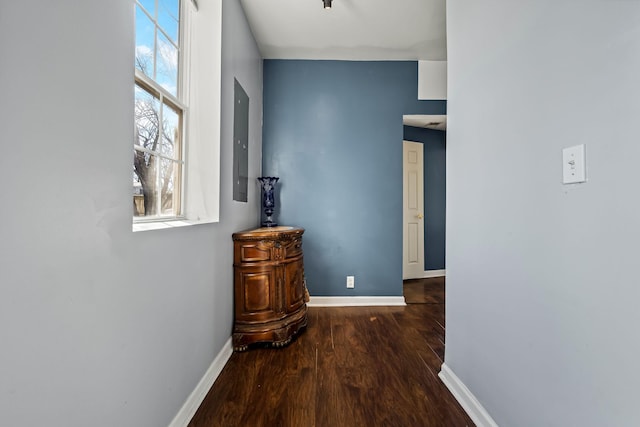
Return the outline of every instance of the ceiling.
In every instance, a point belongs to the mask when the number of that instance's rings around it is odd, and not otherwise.
[[[333,8],[324,10],[322,0],[240,0],[261,53],[265,59],[377,60],[446,60],[446,39],[445,0],[333,0]]]
[[[437,130],[446,130],[447,122],[447,115],[403,115],[403,124],[408,126],[425,128]]]

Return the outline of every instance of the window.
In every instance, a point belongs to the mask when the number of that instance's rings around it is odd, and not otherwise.
[[[222,84],[222,1],[203,2],[200,9],[196,0],[135,0],[135,73],[135,131],[133,147],[133,212],[132,231],[137,232],[188,226],[219,221],[220,203],[220,159]]]
[[[135,56],[135,129],[133,152],[133,220],[163,219],[180,217],[184,214],[182,204],[184,160],[184,141],[186,108],[182,92],[182,53],[180,0],[136,0],[135,21],[136,41]]]

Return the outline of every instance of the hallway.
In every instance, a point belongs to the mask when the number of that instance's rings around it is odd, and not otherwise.
[[[309,328],[285,349],[256,349],[241,353],[234,353],[191,422],[189,427],[238,426],[291,427],[310,426],[327,427],[350,426],[474,426],[470,420],[437,376],[444,354],[444,280],[426,279],[404,283],[409,304],[405,307],[373,307],[309,308]]]

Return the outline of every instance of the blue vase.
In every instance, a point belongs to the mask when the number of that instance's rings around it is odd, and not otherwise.
[[[258,180],[261,183],[263,199],[263,211],[266,218],[262,223],[262,227],[273,227],[278,225],[274,222],[273,223],[272,217],[275,207],[275,202],[274,191],[276,182],[280,179],[277,177],[259,177]]]

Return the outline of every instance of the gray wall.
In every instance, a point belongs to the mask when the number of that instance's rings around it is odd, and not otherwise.
[[[424,200],[424,270],[440,270],[445,268],[445,239],[446,217],[446,132],[437,130],[408,126],[404,126],[404,140],[423,143],[423,178]]]
[[[279,223],[305,227],[305,273],[310,294],[316,296],[395,296],[402,295],[402,114],[444,114],[446,107],[445,101],[417,101],[417,62],[375,62],[266,60],[264,66],[264,148],[263,169],[266,175],[280,176],[278,216]],[[346,290],[346,275],[355,275],[355,289]]]
[[[256,225],[258,217],[257,188],[250,188],[249,203],[232,203],[230,138],[232,127],[233,76],[240,79],[252,100],[250,176],[260,176],[261,61],[237,1],[224,1],[224,44],[221,223],[133,234],[131,230],[131,163],[133,119],[133,1],[57,1],[3,2],[0,6],[0,93],[0,124],[3,153],[0,157],[0,178],[3,183],[3,205],[0,226],[0,347],[0,425],[16,427],[49,426],[62,427],[167,426],[232,333],[232,231]]]
[[[640,156],[637,125],[640,114],[640,2],[631,1],[604,1],[562,2],[544,0],[474,2],[451,0],[447,3],[449,85],[447,159],[447,300],[446,361],[501,426],[640,426],[637,385],[640,381],[638,327],[640,323],[638,261],[640,233],[637,161]],[[561,148],[586,143],[588,183],[570,186],[561,185]]]

